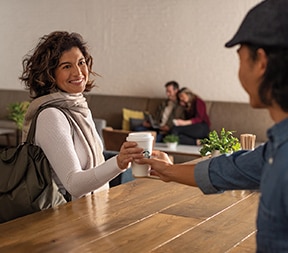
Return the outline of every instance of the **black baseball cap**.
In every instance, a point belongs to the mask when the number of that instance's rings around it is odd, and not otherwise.
[[[246,43],[254,45],[260,46],[288,48],[288,0],[267,0],[263,1],[251,9],[247,14],[243,21],[238,30],[232,39],[225,44],[225,47],[231,47],[240,44]]]

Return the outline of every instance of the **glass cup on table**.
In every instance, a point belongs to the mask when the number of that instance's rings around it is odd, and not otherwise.
[[[240,136],[240,140],[241,148],[244,150],[254,150],[256,141],[256,135],[252,134],[241,134]]]
[[[241,134],[240,137],[240,142],[242,150],[254,150],[256,141],[256,135],[252,134],[247,134]],[[248,193],[248,195],[250,191],[244,190],[240,191],[241,195],[241,196],[245,197],[244,196]],[[232,195],[233,194],[237,195],[235,194],[239,191],[232,191]]]

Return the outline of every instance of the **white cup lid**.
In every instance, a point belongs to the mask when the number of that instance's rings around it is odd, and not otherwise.
[[[151,133],[147,132],[132,132],[131,134],[130,132],[126,139],[128,141],[142,141],[153,140],[154,138]]]

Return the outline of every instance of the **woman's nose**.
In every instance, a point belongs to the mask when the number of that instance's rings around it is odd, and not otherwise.
[[[79,66],[75,66],[73,69],[73,74],[76,75],[81,75],[82,73],[81,68]]]

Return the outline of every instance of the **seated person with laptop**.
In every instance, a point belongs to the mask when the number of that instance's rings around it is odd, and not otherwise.
[[[157,131],[157,137],[156,142],[162,142],[165,135],[169,134],[173,126],[173,119],[177,118],[184,119],[184,109],[179,104],[177,98],[177,93],[179,89],[179,85],[176,81],[171,81],[165,84],[165,86],[167,99],[162,103],[159,106],[156,114],[154,119],[151,114],[145,114],[145,119],[142,125],[134,129],[134,131],[143,131],[152,130]]]

